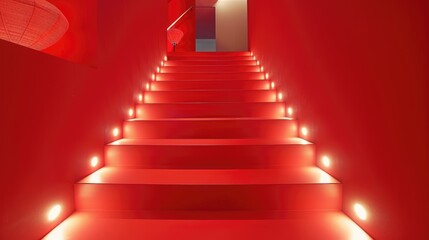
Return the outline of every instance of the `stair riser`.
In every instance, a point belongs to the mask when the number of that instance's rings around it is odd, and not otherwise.
[[[180,145],[150,145],[122,146],[109,145],[105,147],[105,162],[107,166],[118,167],[156,169],[256,169],[279,168],[295,166],[310,166],[314,164],[315,152],[313,145],[298,145],[214,145],[210,146],[206,145],[196,145],[192,146]]]
[[[168,57],[169,56],[173,56],[188,57],[216,57],[235,56],[251,56],[251,53],[249,52],[172,52],[174,53],[169,53]]]
[[[169,91],[165,92],[157,91],[150,91],[145,93],[144,96],[145,96],[144,101],[146,103],[164,103],[187,102],[276,102],[276,92],[272,90],[262,90],[260,91]]]
[[[182,121],[132,121],[124,123],[124,138],[135,139],[162,139],[167,138],[178,139],[185,138],[189,139],[193,138],[208,139],[220,139],[231,138],[235,139],[242,138],[279,138],[283,139],[289,137],[297,137],[297,125],[296,121],[290,120],[236,120],[226,121],[206,120],[200,121],[196,120]]]
[[[151,87],[151,91],[170,91],[193,90],[268,90],[270,87],[270,83],[267,81],[254,80],[244,81],[223,81],[217,80],[219,81],[162,81],[152,82]]]
[[[284,117],[285,115],[284,103],[274,102],[270,103],[219,103],[187,104],[140,104],[136,106],[136,118],[149,119],[176,118],[190,118],[231,117],[250,117],[273,118],[277,118]]]
[[[264,80],[265,74],[260,72],[252,73],[246,72],[241,73],[160,73],[156,75],[156,81],[169,81],[190,80]]]
[[[101,184],[75,184],[76,200],[76,208],[83,211],[98,210],[121,211],[164,210],[187,210],[192,211],[200,210],[204,211],[225,210],[278,210],[291,211],[314,210],[341,210],[341,184],[303,184],[271,185],[165,185],[111,184],[107,185]]]
[[[186,61],[170,61],[164,62],[164,66],[209,66],[216,65],[216,66],[220,65],[241,66],[254,66],[258,65],[256,60],[246,61],[227,61],[229,60],[224,61],[216,60],[208,61],[188,60]]]
[[[217,61],[244,61],[253,60],[253,57],[249,56],[168,56],[168,60],[189,60],[208,61],[214,60]]]
[[[161,73],[195,73],[200,72],[198,73],[211,72],[223,73],[234,72],[260,72],[260,67],[258,66],[182,66],[180,67],[165,67],[161,68]]]

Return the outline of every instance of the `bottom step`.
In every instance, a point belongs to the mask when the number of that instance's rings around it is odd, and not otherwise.
[[[168,239],[205,240],[260,240],[264,239],[275,240],[293,239],[300,240],[310,240],[314,239],[323,240],[343,240],[347,239],[366,240],[373,239],[363,231],[363,230],[344,214],[340,212],[314,212],[296,213],[277,219],[232,220],[183,220],[177,219],[165,220],[130,218],[115,218],[107,216],[99,216],[94,214],[82,212],[78,212],[73,214],[45,237],[44,240],[71,240],[92,239],[115,240],[124,239],[131,240],[135,239],[164,240]]]

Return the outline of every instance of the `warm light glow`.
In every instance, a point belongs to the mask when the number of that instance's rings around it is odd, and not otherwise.
[[[148,83],[146,83],[146,90],[148,90],[149,92],[150,88],[150,84]]]
[[[306,127],[302,127],[301,130],[302,135],[304,136],[308,136],[309,132],[309,131]]]
[[[275,87],[275,83],[273,82],[271,82],[271,89],[274,89]]]
[[[164,61],[161,61],[161,66],[164,66]]]
[[[278,98],[280,101],[283,100],[283,94],[282,93],[278,93]]]
[[[322,164],[326,167],[330,167],[331,165],[331,161],[329,157],[327,156],[323,156],[322,159]]]
[[[256,56],[253,56],[253,60],[256,60]]]
[[[267,72],[265,75],[265,79],[269,79],[269,74]]]
[[[292,107],[288,107],[287,112],[288,112],[288,116],[291,117],[293,116],[294,111]]]
[[[138,98],[139,102],[142,102],[143,100],[143,95],[141,94],[139,94]]]
[[[114,128],[112,134],[113,132],[113,135],[114,137],[118,137],[119,135],[119,129],[118,128]]]
[[[93,168],[94,166],[94,168],[98,166],[99,162],[99,158],[96,156],[95,156],[91,159],[90,164]]]
[[[367,210],[366,210],[364,206],[359,203],[355,203],[357,204],[354,204],[354,210],[357,216],[362,220],[367,220],[368,216]]]
[[[260,65],[260,61],[257,61],[257,65]]]
[[[252,57],[254,55],[252,51],[251,54]]]
[[[260,69],[261,71],[262,73],[264,71],[264,67],[262,65]]]
[[[133,117],[134,115],[134,111],[131,107],[128,112],[129,117]]]
[[[160,67],[157,67],[157,72],[160,73],[160,69],[161,71]]]
[[[48,215],[48,221],[52,221],[56,220],[59,216],[62,210],[62,209],[61,205],[58,204],[54,206],[49,210]]]
[[[156,79],[156,75],[154,74],[152,74],[151,79],[154,80]]]
[[[164,56],[164,61],[167,61],[168,60],[167,56]]]

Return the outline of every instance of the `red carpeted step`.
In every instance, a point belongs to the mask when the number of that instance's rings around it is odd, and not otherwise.
[[[257,66],[257,61],[255,60],[242,60],[238,61],[230,60],[203,60],[205,61],[199,60],[170,60],[165,62],[164,61],[164,66],[206,66],[217,65],[215,66],[221,65],[242,66]]]
[[[197,81],[189,81],[181,80],[179,81],[157,81],[151,83],[151,91],[170,91],[193,90],[270,90],[270,82],[263,80],[211,80]]]
[[[276,102],[276,90],[193,90],[195,91],[189,90],[188,91],[184,90],[185,91],[149,91],[144,93],[144,103],[162,103],[185,102]]]
[[[170,55],[169,57],[168,55],[168,60],[197,60],[201,61],[208,60],[216,60],[225,61],[223,60],[232,61],[238,61],[253,60],[253,57],[249,56],[219,56],[215,55],[211,56],[186,56],[174,55]]]
[[[157,119],[151,120],[135,119],[124,122],[124,132],[123,137],[129,139],[147,139],[168,138],[178,139],[180,138],[195,139],[234,138],[232,139],[245,138],[278,138],[282,139],[290,137],[297,137],[297,123],[295,120],[283,118],[279,119],[245,118],[200,118],[192,119]]]
[[[92,211],[130,211],[153,210],[185,210],[194,211],[203,210],[207,211],[278,210],[296,211],[305,210],[341,210],[341,184],[326,173],[315,167],[306,167],[275,170],[184,170],[158,169],[125,169],[105,167],[92,174],[75,184],[75,200],[77,210]]]
[[[220,73],[233,72],[260,72],[261,68],[260,66],[244,66],[222,65],[217,65],[197,66],[193,65],[195,66],[169,66],[163,67],[160,69],[162,74],[163,73],[187,73],[208,72],[216,72]]]
[[[114,217],[84,212],[75,213],[52,232],[46,236],[44,240],[70,239],[72,240],[101,239],[105,240],[132,239],[165,240],[169,239],[188,240],[238,240],[242,239],[251,240],[283,240],[287,239],[302,240],[312,240],[316,239],[323,240],[371,240],[372,238],[368,235],[348,217],[340,212],[329,212],[309,211],[288,214],[278,219],[261,219],[256,217],[252,220],[245,219],[221,220],[194,220],[175,218],[168,220],[132,218],[120,217]],[[200,215],[209,215],[213,212],[200,213]]]
[[[248,102],[244,103],[240,102],[226,102],[224,103],[163,103],[147,104],[145,103],[136,105],[136,117],[144,119],[177,118],[219,118],[232,117],[236,118],[243,117],[268,118],[280,118],[285,116],[285,108],[284,103],[278,102]]]
[[[315,154],[314,145],[304,140],[297,138],[286,138],[284,139],[271,140],[263,139],[124,139],[113,142],[105,147],[105,159],[106,165],[111,166],[132,168],[195,169],[250,169],[281,168],[293,166],[309,166],[314,165],[314,158]]]
[[[236,72],[226,73],[210,72],[208,73],[160,73],[156,75],[156,81],[168,81],[189,80],[265,80],[265,73],[259,72]]]

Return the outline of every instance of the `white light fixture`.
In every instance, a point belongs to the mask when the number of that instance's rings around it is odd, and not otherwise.
[[[263,72],[264,72],[264,68],[265,67],[261,66],[260,71]]]
[[[323,156],[321,160],[323,165],[323,166],[328,167],[332,166],[331,165],[331,161],[329,157],[327,156]]]
[[[150,84],[148,83],[146,83],[146,90],[149,91],[150,89]]]
[[[260,61],[257,61],[257,65],[260,65]]]
[[[288,116],[291,117],[293,116],[294,111],[292,107],[288,107],[287,112],[288,112]]]
[[[98,166],[99,162],[99,158],[97,156],[93,156],[95,157],[91,158],[90,164],[92,168],[93,167],[94,168]]]
[[[283,100],[283,95],[280,91],[280,93],[278,93],[278,97],[279,101]]]
[[[251,54],[252,57],[254,55],[252,51]]]
[[[302,127],[301,130],[302,135],[304,136],[308,136],[309,132],[309,131],[306,127]]]
[[[134,115],[134,111],[131,107],[128,112],[129,117],[133,117]]]
[[[160,67],[157,67],[157,72],[160,73],[160,69],[161,71]]]
[[[168,60],[167,56],[164,56],[164,61],[166,62]]]
[[[112,132],[112,133],[114,137],[118,137],[119,135],[119,129],[118,128],[114,128]]]
[[[139,102],[142,102],[143,100],[143,95],[141,94],[139,94],[138,98]]]
[[[274,89],[275,87],[275,82],[271,82],[271,89]]]
[[[367,210],[366,210],[364,206],[359,203],[355,203],[357,204],[354,204],[354,209],[355,213],[358,217],[359,219],[363,220],[367,220],[368,216]]]
[[[48,221],[53,221],[57,219],[61,213],[62,209],[61,205],[58,204],[54,206],[49,210],[47,215]]]
[[[253,56],[253,60],[256,60],[256,56]]]
[[[154,80],[156,79],[156,75],[154,74],[152,74],[151,79]]]
[[[161,66],[164,66],[164,61],[161,61]]]
[[[269,79],[269,74],[267,72],[265,75],[265,79]]]

